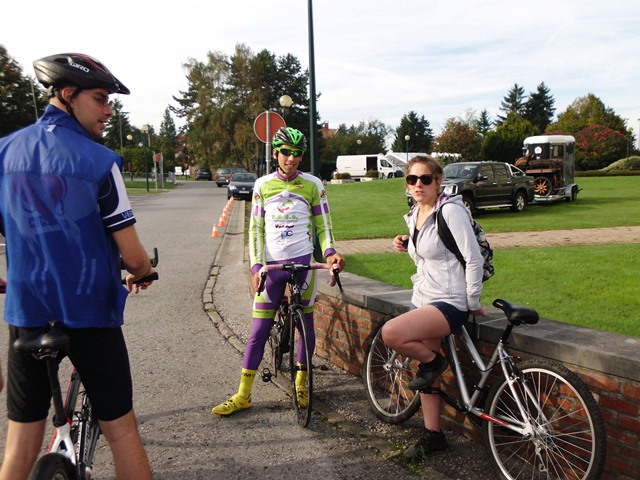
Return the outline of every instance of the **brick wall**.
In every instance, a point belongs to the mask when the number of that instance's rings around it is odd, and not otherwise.
[[[640,478],[640,347],[640,341],[629,337],[584,329],[541,318],[539,325],[518,327],[513,332],[508,351],[522,359],[543,358],[561,363],[579,375],[590,388],[603,413],[607,431],[608,447],[604,479],[636,480]],[[315,318],[317,342],[316,354],[328,360],[345,371],[361,377],[366,347],[380,323],[408,308],[408,295],[400,295],[398,300],[390,300],[374,293],[366,295],[372,281],[361,284],[356,276],[342,275],[345,292],[338,295],[334,289],[320,287],[317,298]],[[481,429],[446,404],[443,413],[443,422],[446,428],[459,432],[476,441],[481,441]],[[483,353],[494,343],[504,327],[504,318],[496,310],[486,322],[480,325],[478,348]],[[448,369],[443,378],[444,389],[456,389],[448,392],[457,397],[457,388]]]

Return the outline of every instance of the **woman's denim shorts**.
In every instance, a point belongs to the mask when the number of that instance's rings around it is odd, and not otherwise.
[[[437,308],[443,314],[450,326],[451,333],[458,333],[461,331],[461,327],[468,321],[470,315],[468,311],[461,311],[446,302],[437,301],[430,304]],[[413,304],[412,309],[416,308]]]

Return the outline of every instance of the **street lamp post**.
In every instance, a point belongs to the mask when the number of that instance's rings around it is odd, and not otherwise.
[[[144,159],[145,170],[146,188],[147,192],[149,192],[149,188],[148,167],[148,163],[147,159],[146,150],[147,145],[144,145]],[[142,132],[147,134],[147,138],[149,147],[150,147],[149,126],[148,124],[143,124],[141,128]],[[143,143],[144,144],[144,140]]]
[[[133,181],[133,163],[130,159],[129,166],[130,173],[132,183]],[[130,134],[128,134],[126,138],[127,138],[128,142],[130,142],[133,140],[133,136]]]
[[[410,137],[408,134],[404,136],[405,144],[406,158],[407,164],[409,160],[408,157],[408,143],[410,139]]]
[[[318,137],[316,118],[316,94],[315,71],[314,46],[313,21],[313,15],[312,0],[308,0],[308,26],[309,60],[309,112],[310,134],[310,160],[311,174],[315,176],[319,175],[318,161],[317,157],[318,153],[318,144],[317,135]]]

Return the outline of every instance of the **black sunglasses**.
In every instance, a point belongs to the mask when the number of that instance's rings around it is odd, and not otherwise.
[[[406,178],[406,182],[407,184],[412,186],[416,185],[418,179],[425,185],[429,185],[433,182],[434,178],[433,175],[428,174],[424,174],[420,176],[414,175],[407,175]]]
[[[281,153],[285,156],[287,157],[291,155],[295,156],[293,157],[298,157],[302,155],[303,151],[299,149],[278,148],[277,151]]]

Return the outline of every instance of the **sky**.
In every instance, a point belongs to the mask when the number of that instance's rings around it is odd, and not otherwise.
[[[380,120],[394,129],[410,110],[427,119],[435,135],[439,134],[447,119],[461,117],[487,110],[493,120],[500,112],[500,103],[516,82],[528,94],[544,81],[555,99],[556,115],[564,111],[574,100],[592,93],[625,120],[637,138],[640,127],[640,2],[636,0],[545,0],[529,1],[507,0],[314,0],[312,7],[314,49],[318,114],[333,129],[340,124],[355,125],[362,121]],[[71,0],[55,3],[36,0],[4,4],[0,42],[22,67],[25,74],[34,75],[31,61],[52,54],[73,51],[89,54],[104,63],[132,92],[130,96],[119,96],[133,126],[148,123],[159,129],[166,108],[188,87],[183,66],[190,58],[205,62],[209,51],[232,55],[237,44],[243,43],[255,53],[265,49],[278,56],[294,54],[306,69],[309,65],[309,1],[298,0],[244,1],[195,0],[143,2],[115,0],[105,3]]]

